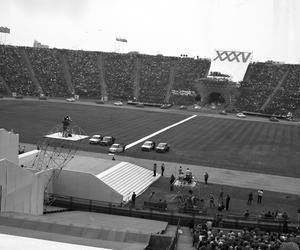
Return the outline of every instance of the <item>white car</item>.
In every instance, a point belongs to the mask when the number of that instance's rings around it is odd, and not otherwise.
[[[196,109],[200,110],[201,108],[201,106],[197,104],[194,104],[193,107],[193,109]]]
[[[141,150],[144,151],[151,151],[151,150],[155,149],[155,142],[153,141],[145,141],[141,147]]]
[[[245,118],[247,116],[245,114],[241,113],[237,113],[236,116],[240,118]]]
[[[89,139],[89,143],[92,144],[99,144],[103,137],[100,135],[94,135]]]
[[[124,104],[120,101],[119,101],[112,103],[116,106],[122,106]]]
[[[113,144],[109,149],[109,153],[120,153],[125,151],[125,145],[121,144]]]
[[[75,102],[76,99],[73,97],[69,98],[67,98],[66,101],[71,102]]]

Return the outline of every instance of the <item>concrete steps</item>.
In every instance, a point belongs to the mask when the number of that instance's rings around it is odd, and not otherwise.
[[[109,186],[122,195],[125,202],[130,200],[132,193],[135,192],[137,196],[144,192],[152,183],[159,179],[160,175],[158,173],[155,178],[152,171],[136,165],[126,162],[121,162],[110,169],[104,172],[97,176],[99,179]]]

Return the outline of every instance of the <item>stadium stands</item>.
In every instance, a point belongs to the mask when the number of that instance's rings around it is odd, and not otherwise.
[[[140,90],[139,101],[149,103],[164,103],[166,94],[167,87],[169,83],[169,78],[170,70],[172,62],[172,58],[160,56],[153,56],[143,55],[141,62],[141,69]]]
[[[216,230],[209,228],[209,223],[203,224],[197,224],[192,227],[193,241],[193,245],[198,249],[206,250],[207,249],[270,249],[278,249],[285,244],[294,245],[294,248],[285,248],[288,249],[297,249],[297,243],[300,244],[300,238],[298,234],[293,234],[273,232],[262,232],[258,230],[253,230],[233,231],[224,232],[219,229]]]
[[[199,59],[195,60],[191,58],[179,58],[179,61],[176,62],[176,66],[174,83],[173,88],[175,90],[195,91],[193,84],[194,79],[207,77],[210,66],[210,61],[206,59]],[[171,100],[172,103],[180,105],[190,105],[195,103],[195,96],[189,95],[172,95]]]
[[[26,48],[27,53],[33,69],[36,76],[40,84],[43,91],[46,96],[55,97],[61,97],[68,96],[68,92],[64,77],[63,76],[62,65],[59,56],[59,51],[55,49],[48,49]]]
[[[134,91],[133,83],[134,81],[134,72],[136,56],[134,55],[126,55],[114,53],[105,53],[104,58],[105,81],[106,80],[108,94],[110,99],[128,100],[133,99]]]
[[[6,46],[0,45],[0,74],[4,80],[7,84],[12,93],[13,92],[19,95],[30,96],[37,96],[37,91],[30,78],[25,65],[22,60],[21,53],[21,47]]]
[[[97,65],[97,52],[93,52],[68,50],[64,53],[66,53],[73,84],[76,94],[85,97],[92,97],[96,98],[101,96],[101,90],[99,74],[99,69]]]
[[[296,111],[297,109],[300,105],[300,65],[290,65],[288,74],[284,84],[283,84],[269,104],[266,110],[268,113],[285,114]]]
[[[192,83],[197,79],[207,77],[211,62],[207,59],[201,59],[170,57],[159,55],[155,56],[135,54],[125,54],[52,49],[41,49],[0,45],[0,73],[1,79],[0,90],[2,94],[9,94],[13,92],[21,96],[35,96],[41,93],[53,97],[63,97],[75,94],[88,98],[99,98],[103,95],[108,95],[110,100],[132,100],[136,97],[139,102],[161,104],[166,102],[181,105],[190,105],[195,103],[196,92]],[[300,97],[300,66],[276,63],[268,61],[264,63],[260,62],[249,64],[248,68],[240,87],[240,96],[234,106],[239,110],[254,112],[264,112],[270,114],[287,114],[288,112],[299,113]]]
[[[236,105],[239,109],[249,111],[256,112],[260,111],[262,106],[278,83],[284,75],[284,74],[288,69],[287,65],[268,63],[254,63],[250,64],[244,79],[250,79],[241,83],[241,95]]]
[[[256,63],[250,64],[246,74],[244,78],[244,82],[241,83],[241,95],[235,106],[241,110],[256,112],[262,111],[269,114],[285,115],[289,112],[296,112],[300,104],[300,65],[296,65],[280,64],[268,62],[269,63]],[[268,98],[270,99],[267,104]]]

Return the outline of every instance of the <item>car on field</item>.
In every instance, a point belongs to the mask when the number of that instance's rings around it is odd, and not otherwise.
[[[168,109],[172,107],[172,104],[164,104],[159,107],[162,109]]]
[[[224,110],[222,110],[222,112],[221,110],[219,114],[223,115],[227,115],[227,112]]]
[[[109,146],[115,143],[115,138],[112,136],[104,136],[100,142],[99,144],[103,146]]]
[[[236,116],[240,118],[246,118],[246,115],[242,113],[237,113]]]
[[[75,102],[77,100],[73,97],[69,97],[71,98],[67,98],[66,101],[69,102]]]
[[[125,144],[113,144],[109,149],[109,153],[120,153],[125,151]]]
[[[106,103],[102,100],[98,100],[97,99],[96,104],[104,104]]]
[[[157,145],[155,151],[156,149],[156,152],[160,153],[169,152],[170,150],[170,145],[169,147],[168,143],[160,142],[162,143],[160,143]]]
[[[117,101],[113,103],[115,106],[123,106],[123,102],[119,101]]]
[[[100,135],[93,135],[89,140],[89,144],[100,144],[100,140],[101,141],[103,137]]]
[[[200,110],[201,108],[201,106],[197,104],[194,104],[193,107],[193,109]]]
[[[144,108],[144,103],[140,102],[139,101],[136,105],[136,107],[143,108]]]
[[[144,151],[150,151],[155,149],[155,145],[156,145],[154,141],[145,141],[141,147],[141,150]]]
[[[273,116],[269,118],[270,121],[275,122],[279,122],[279,119],[277,117]]]

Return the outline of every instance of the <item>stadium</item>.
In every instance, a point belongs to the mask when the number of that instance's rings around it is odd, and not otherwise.
[[[4,249],[31,249],[33,243],[41,249],[61,248],[70,249],[234,249],[299,249],[300,239],[300,64],[296,62],[283,62],[275,60],[255,61],[255,50],[226,50],[214,48],[213,57],[180,55],[176,56],[123,50],[129,41],[122,37],[115,37],[115,51],[49,47],[36,41],[33,46],[1,43],[0,48],[0,245]],[[10,29],[1,26],[0,35],[10,35]]]

